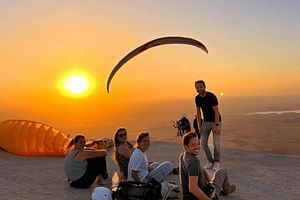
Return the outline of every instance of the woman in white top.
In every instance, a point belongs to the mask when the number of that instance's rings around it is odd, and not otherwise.
[[[173,164],[169,161],[166,161],[162,163],[154,162],[149,165],[149,164],[146,153],[145,153],[148,148],[149,150],[150,144],[150,138],[149,133],[145,132],[139,134],[136,140],[136,147],[133,152],[130,158],[130,160],[128,166],[128,178],[127,180],[131,181],[144,182],[146,183],[151,181],[162,182],[166,176],[170,174],[173,170],[174,168]]]

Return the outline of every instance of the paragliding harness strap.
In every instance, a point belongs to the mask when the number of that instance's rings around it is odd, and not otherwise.
[[[161,183],[151,181],[148,183],[144,183],[132,181],[121,181],[118,186],[116,190],[117,191],[113,191],[113,196],[114,194],[115,199],[120,200],[158,200],[162,199],[161,192]]]

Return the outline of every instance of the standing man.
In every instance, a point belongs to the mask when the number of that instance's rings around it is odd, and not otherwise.
[[[183,195],[183,200],[218,200],[221,193],[225,195],[232,193],[236,190],[236,185],[230,184],[227,170],[223,169],[217,170],[212,178],[209,176],[208,172],[203,169],[201,165],[200,160],[196,157],[199,155],[200,149],[199,140],[196,133],[190,132],[184,135],[183,138],[184,152],[180,156],[179,160],[180,174],[180,182],[182,187]]]
[[[206,91],[206,86],[204,80],[199,80],[195,82],[195,88],[198,94],[195,98],[195,100],[197,111],[198,126],[201,136],[201,144],[205,152],[208,162],[206,166],[207,169],[212,169],[217,170],[220,166],[220,145],[221,123],[221,117],[218,106],[218,101],[216,96],[211,92]],[[214,156],[213,158],[208,145],[208,139],[212,130],[213,134]],[[203,114],[203,123],[201,123],[201,111]]]

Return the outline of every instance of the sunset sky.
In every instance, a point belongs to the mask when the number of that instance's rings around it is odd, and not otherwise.
[[[20,1],[0,0],[0,72],[1,76],[0,85],[2,110],[13,113],[23,111],[18,115],[10,114],[11,117],[22,117],[31,116],[34,108],[40,121],[46,120],[48,116],[71,118],[85,111],[95,117],[103,112],[107,115],[119,108],[120,102],[131,102],[148,99],[168,99],[189,98],[195,96],[194,81],[203,78],[207,84],[207,89],[226,96],[259,96],[282,95],[300,95],[300,22],[300,1],[296,0],[259,0],[181,1],[177,0],[151,1],[132,0],[128,1],[111,1],[89,0],[85,1],[33,0]],[[162,36],[183,36],[197,39],[207,46],[209,53],[205,54],[202,50],[188,45],[171,45],[154,48],[132,59],[117,73],[112,82],[110,95],[106,94],[105,86],[109,73],[117,62],[131,50],[148,41]],[[58,82],[74,72],[84,74],[92,84],[89,95],[81,98],[72,98],[62,92]]]

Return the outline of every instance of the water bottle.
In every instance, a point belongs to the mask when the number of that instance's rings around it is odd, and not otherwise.
[[[119,181],[119,177],[118,172],[114,172],[114,173],[112,177],[112,189],[113,193],[115,190],[116,192],[118,187]]]

